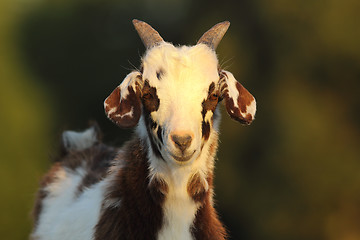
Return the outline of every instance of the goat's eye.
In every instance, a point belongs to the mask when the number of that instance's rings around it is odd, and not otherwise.
[[[215,93],[212,93],[209,97],[210,100],[213,101],[217,101],[219,96]]]
[[[152,97],[151,93],[149,92],[145,93],[143,95],[144,100],[145,99],[151,99]]]

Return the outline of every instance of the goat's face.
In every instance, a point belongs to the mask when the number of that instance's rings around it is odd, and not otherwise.
[[[105,101],[105,110],[109,118],[118,125],[124,127],[131,127],[136,125],[140,119],[141,130],[146,133],[154,155],[158,158],[168,162],[183,164],[190,163],[198,158],[203,148],[217,133],[219,118],[216,111],[218,103],[224,99],[227,111],[231,117],[243,123],[249,124],[253,120],[255,113],[255,101],[251,94],[239,83],[235,79],[231,73],[219,69],[215,51],[206,44],[200,44],[190,47],[185,46],[177,47],[163,41],[148,49],[142,60],[142,70],[130,73],[119,87],[118,86]]]
[[[177,48],[170,44],[164,43],[162,45],[152,48],[143,59],[143,71],[142,78],[144,82],[142,90],[143,115],[146,127],[151,139],[153,148],[158,148],[153,152],[160,152],[159,156],[167,160],[172,160],[183,163],[196,158],[199,154],[203,145],[210,137],[211,129],[214,125],[213,121],[213,117],[218,101],[219,91],[217,88],[219,79],[217,58],[214,52],[209,48],[202,44],[191,47],[183,47]]]

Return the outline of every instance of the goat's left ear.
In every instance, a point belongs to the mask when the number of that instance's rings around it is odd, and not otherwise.
[[[119,126],[124,128],[133,127],[137,124],[141,115],[140,87],[141,77],[141,72],[134,71],[127,75],[121,84],[116,88],[113,91],[105,100],[104,103],[105,112],[108,118],[112,121]]]
[[[256,102],[254,97],[234,78],[233,74],[227,71],[220,70],[219,75],[220,73],[220,89],[221,95],[225,102],[226,109],[231,118],[238,121],[243,124],[250,124],[254,120],[256,111]]]

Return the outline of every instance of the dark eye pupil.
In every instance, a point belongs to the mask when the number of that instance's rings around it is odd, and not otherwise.
[[[218,95],[214,93],[210,95],[210,99],[213,100],[217,100],[218,99]]]
[[[143,98],[148,99],[152,97],[153,96],[149,93],[145,93],[143,96]]]

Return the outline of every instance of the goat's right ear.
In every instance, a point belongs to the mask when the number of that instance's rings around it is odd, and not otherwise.
[[[105,99],[104,104],[105,112],[108,118],[116,124],[121,127],[127,128],[135,126],[138,122],[141,115],[141,102],[140,97],[141,93],[140,87],[142,79],[140,72],[134,71],[127,75],[123,81],[118,87],[114,89],[112,93]]]

